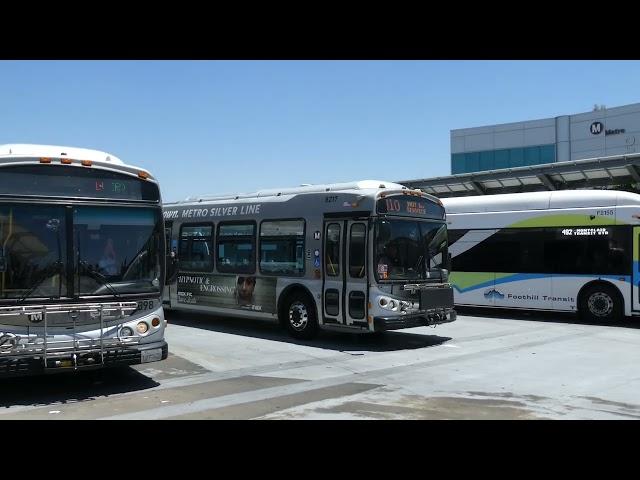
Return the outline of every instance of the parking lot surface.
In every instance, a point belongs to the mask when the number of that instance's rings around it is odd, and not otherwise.
[[[104,371],[3,379],[0,397],[0,419],[530,419],[640,419],[640,318],[613,325],[585,324],[571,315],[511,312],[461,309],[455,323],[393,331],[378,336],[323,332],[313,341],[292,340],[276,323],[167,312],[170,355],[166,361]]]

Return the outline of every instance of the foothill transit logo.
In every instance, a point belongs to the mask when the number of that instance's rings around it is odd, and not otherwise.
[[[491,289],[484,292],[484,297],[488,299],[492,298],[497,299],[504,299],[504,294],[495,289]]]

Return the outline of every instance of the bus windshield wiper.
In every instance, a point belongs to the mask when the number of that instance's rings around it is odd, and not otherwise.
[[[111,283],[109,283],[105,276],[93,269],[87,261],[79,260],[77,264],[83,268],[84,273],[88,274],[88,276],[92,278],[102,285],[106,287],[116,298],[120,298],[120,294],[116,290]]]
[[[61,274],[63,271],[63,264],[59,259],[53,263],[43,270],[42,274],[38,280],[34,282],[33,286],[18,299],[16,300],[16,304],[22,303],[24,301],[46,280],[56,274]]]

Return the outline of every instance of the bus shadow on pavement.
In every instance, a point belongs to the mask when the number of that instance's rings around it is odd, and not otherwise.
[[[169,321],[169,330],[172,324],[222,333],[256,338],[293,344],[347,352],[380,352],[417,349],[437,346],[449,341],[452,337],[404,332],[400,330],[372,334],[321,330],[316,338],[309,340],[299,340],[292,337],[275,321],[222,317],[205,314],[189,312],[165,311],[165,318]]]
[[[520,320],[540,322],[573,324],[578,325],[607,326],[636,329],[640,329],[640,318],[630,317],[626,317],[622,320],[614,322],[598,321],[591,321],[580,318],[577,314],[570,312],[555,312],[499,309],[478,307],[466,307],[456,306],[455,310],[460,315],[476,316],[488,318],[492,318]]]
[[[65,404],[76,403],[101,397],[144,390],[160,385],[159,383],[130,367],[115,367],[102,370],[37,375],[22,377],[13,377],[0,380],[0,412],[5,408],[16,406],[45,406],[55,404]]]

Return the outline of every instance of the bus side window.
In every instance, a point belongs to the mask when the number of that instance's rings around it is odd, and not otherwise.
[[[179,269],[187,271],[212,272],[214,266],[213,251],[213,224],[197,225],[184,224],[181,228],[180,232],[179,253]]]
[[[225,273],[255,273],[256,241],[255,235],[256,229],[255,222],[248,223],[220,223],[218,226],[217,249],[217,271]]]
[[[305,220],[282,220],[280,221],[263,221],[260,226],[260,269],[262,273],[273,274],[279,274],[300,275],[304,273],[304,242]]]

